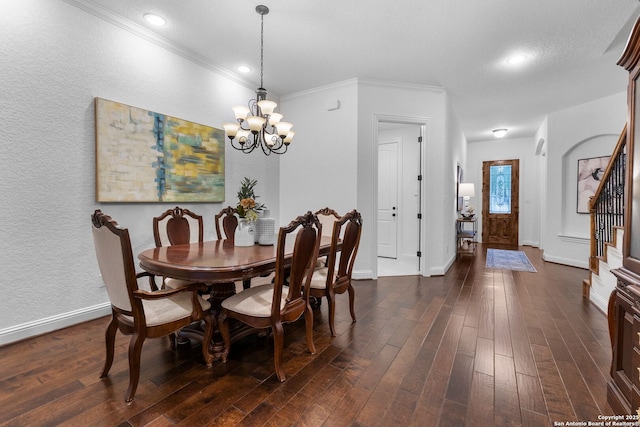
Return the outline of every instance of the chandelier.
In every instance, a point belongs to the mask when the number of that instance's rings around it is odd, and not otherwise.
[[[228,123],[223,125],[226,135],[229,139],[232,147],[245,153],[250,153],[259,146],[265,155],[285,153],[294,135],[291,123],[282,121],[283,115],[275,112],[276,103],[267,99],[267,92],[263,85],[264,30],[264,15],[269,13],[269,8],[263,5],[258,5],[255,10],[261,17],[260,85],[256,91],[257,97],[249,101],[248,107],[242,106],[232,107],[237,123]]]

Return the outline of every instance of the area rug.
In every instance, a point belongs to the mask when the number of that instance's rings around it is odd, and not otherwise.
[[[486,259],[486,267],[531,272],[537,272],[524,252],[520,251],[510,250],[488,249]]]

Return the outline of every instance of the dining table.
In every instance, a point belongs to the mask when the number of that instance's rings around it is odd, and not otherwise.
[[[210,288],[209,297],[214,315],[219,312],[222,301],[236,293],[235,282],[240,281],[247,284],[255,277],[266,276],[275,271],[276,265],[277,245],[266,245],[236,246],[233,240],[223,239],[204,242],[157,247],[145,250],[138,254],[139,265],[144,270],[156,276],[175,278],[197,283],[204,283]],[[331,236],[322,236],[319,249],[319,257],[328,255],[331,247]],[[216,357],[222,354],[224,348],[219,334],[215,332],[211,350]],[[288,239],[285,248],[285,269],[290,266],[293,253],[294,239]],[[181,334],[189,338],[202,339],[201,328],[197,327],[182,330]],[[251,332],[238,326],[232,329],[232,340],[240,339]]]

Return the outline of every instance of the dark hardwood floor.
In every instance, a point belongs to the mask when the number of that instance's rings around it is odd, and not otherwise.
[[[475,258],[467,257],[458,260],[444,277],[421,278],[416,276],[382,278],[375,281],[355,281],[357,323],[351,325],[346,294],[338,296],[337,337],[331,338],[327,322],[326,301],[315,314],[315,356],[307,352],[302,321],[285,327],[284,362],[288,380],[280,384],[274,374],[271,339],[253,336],[234,344],[227,365],[216,361],[210,370],[204,366],[196,345],[171,351],[167,337],[144,342],[141,379],[134,402],[128,406],[123,400],[128,383],[127,338],[118,333],[115,361],[109,379],[99,379],[105,356],[103,338],[107,317],[0,348],[0,425],[23,426],[75,425],[80,426],[224,426],[228,425],[261,426],[552,426],[554,422],[597,421],[599,415],[613,414],[606,401],[606,385],[611,358],[611,352],[605,316],[581,297],[582,282],[588,271],[541,261],[540,250],[523,247],[538,272],[530,273],[486,268],[482,246]]]

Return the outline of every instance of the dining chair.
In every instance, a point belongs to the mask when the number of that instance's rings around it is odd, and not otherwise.
[[[91,215],[94,245],[99,268],[110,300],[112,316],[105,333],[106,358],[101,378],[107,377],[114,358],[115,335],[119,329],[124,335],[131,335],[128,352],[129,366],[129,385],[125,399],[127,403],[132,401],[139,381],[142,346],[146,338],[155,338],[169,335],[196,321],[204,321],[204,343],[210,343],[213,332],[214,318],[210,311],[210,303],[199,296],[198,291],[203,285],[193,284],[174,289],[168,289],[152,291],[139,288],[139,279],[153,276],[146,272],[136,274],[128,229],[122,228],[108,215],[97,210]],[[208,345],[202,345],[202,355],[207,366],[211,367],[213,358]]]
[[[296,321],[304,314],[307,346],[312,355],[316,352],[313,340],[313,314],[309,302],[309,286],[315,261],[318,253],[322,226],[316,215],[309,211],[304,215],[299,216],[286,226],[279,229],[276,251],[275,278],[274,283],[254,287],[227,298],[222,303],[222,309],[218,317],[218,324],[226,347],[221,357],[224,363],[227,359],[231,343],[229,325],[229,319],[236,319],[254,328],[271,328],[273,336],[275,373],[280,381],[285,381],[286,377],[282,365],[282,356],[284,341],[284,333],[283,324]],[[292,239],[294,242],[290,261],[285,258],[285,247]],[[285,276],[289,276],[288,286],[285,286]]]
[[[153,218],[153,230],[156,247],[169,246],[169,245],[202,242],[204,234],[203,217],[189,210],[181,208],[177,206],[175,208],[167,210],[159,216]]]
[[[154,239],[156,247],[161,247],[170,245],[203,242],[204,234],[203,217],[189,210],[177,207],[167,210],[157,217],[153,217],[153,229]],[[176,288],[191,283],[181,279],[167,277],[163,279],[163,287],[168,288]]]
[[[331,236],[333,231],[333,226],[334,222],[340,219],[341,217],[335,210],[328,207],[325,207],[315,212],[323,227],[323,235],[327,236]]]
[[[215,215],[215,221],[216,233],[218,240],[225,240],[233,242],[234,240],[235,231],[238,225],[237,209],[232,206],[228,206]],[[252,283],[258,285],[272,282],[273,274],[262,276],[251,279],[246,279],[241,282],[243,290],[249,289]]]
[[[332,236],[333,227],[334,223],[342,217],[334,210],[328,207],[325,207],[315,212],[322,225],[323,232],[323,236]],[[319,258],[315,268],[326,267],[328,262],[328,256],[323,256]]]
[[[219,240],[228,240],[233,241],[234,239],[235,231],[238,225],[237,208],[230,206],[228,206],[215,215],[215,223],[217,238]]]
[[[335,329],[335,295],[348,291],[350,312],[353,322],[356,321],[354,306],[355,294],[351,281],[353,268],[357,253],[362,229],[362,216],[357,210],[353,210],[334,222],[332,232],[332,237],[327,266],[314,270],[310,286],[310,296],[317,298],[327,297],[330,330],[332,336],[336,336]]]

